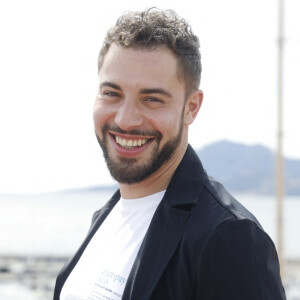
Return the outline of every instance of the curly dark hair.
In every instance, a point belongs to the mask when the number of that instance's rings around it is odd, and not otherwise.
[[[99,54],[98,63],[98,71],[100,70],[103,60],[111,45],[116,44],[125,47],[153,49],[158,46],[164,45],[172,51],[177,58],[178,64],[178,78],[184,81],[186,90],[187,97],[191,91],[198,89],[200,84],[201,72],[201,57],[199,49],[199,39],[192,31],[190,26],[187,21],[180,17],[172,10],[160,10],[156,8],[151,8],[144,11],[130,12],[125,13],[119,18],[114,26],[108,31]]]

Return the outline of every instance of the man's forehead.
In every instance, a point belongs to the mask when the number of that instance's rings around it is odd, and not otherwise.
[[[128,48],[116,45],[112,45],[106,55],[102,66],[99,72],[99,87],[102,88],[109,86],[113,86],[124,92],[144,94],[160,94],[170,98],[184,97],[185,93],[185,86],[183,81],[179,79],[177,69],[177,61],[171,51],[166,47],[161,47],[154,49]]]
[[[177,59],[173,53],[165,46],[158,46],[158,47],[149,49],[144,47],[126,47],[114,44],[113,44],[103,58],[98,75],[116,72],[121,76],[127,76],[130,74],[133,76],[141,76],[145,77],[155,76],[162,80],[172,78],[175,80],[182,81],[178,74],[178,66]]]

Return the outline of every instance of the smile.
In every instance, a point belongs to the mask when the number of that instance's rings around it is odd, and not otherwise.
[[[116,143],[120,145],[122,147],[128,149],[132,149],[140,147],[146,144],[150,139],[140,139],[142,138],[136,139],[128,139],[122,138],[118,136],[114,136]]]

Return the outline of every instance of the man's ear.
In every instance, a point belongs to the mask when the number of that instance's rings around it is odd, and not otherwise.
[[[184,122],[187,126],[188,125],[192,124],[194,120],[195,120],[200,109],[202,104],[203,98],[203,94],[202,90],[197,90],[192,93],[187,100],[186,105],[185,103]]]

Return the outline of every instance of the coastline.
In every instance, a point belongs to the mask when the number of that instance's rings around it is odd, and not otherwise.
[[[49,300],[53,298],[53,292],[56,278],[60,270],[68,259],[68,257],[60,256],[29,256],[7,255],[0,255],[0,298],[4,300],[16,299],[14,296],[15,290],[21,290],[23,295],[25,290],[28,294],[24,296],[17,295],[19,300],[28,299],[36,300],[39,299]]]
[[[1,299],[6,300],[16,299],[16,293],[22,291],[23,296],[19,294],[17,296],[19,300],[27,299],[36,300],[38,299],[51,300],[53,296],[53,292],[56,278],[60,270],[68,259],[70,257],[64,256],[32,256],[10,255],[0,255],[0,295]],[[285,260],[284,271],[284,278],[286,294],[289,300],[300,300],[300,259],[290,259]]]

